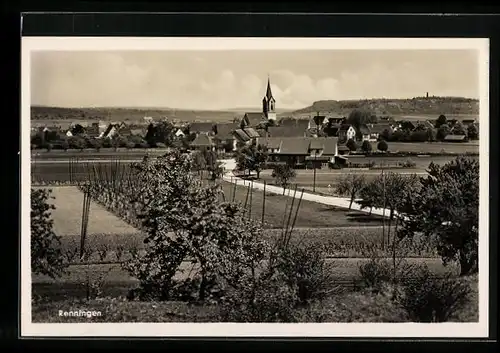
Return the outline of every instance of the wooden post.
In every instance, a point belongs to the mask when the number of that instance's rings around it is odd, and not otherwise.
[[[252,179],[249,186],[250,196],[249,203],[250,201],[249,210],[249,218],[251,218],[252,206],[252,201],[253,197],[252,199],[253,193],[253,179]]]

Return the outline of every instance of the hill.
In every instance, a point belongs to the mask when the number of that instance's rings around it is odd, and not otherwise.
[[[106,121],[142,121],[145,115],[157,119],[167,117],[174,120],[189,121],[212,121],[216,122],[223,121],[231,121],[236,117],[242,115],[234,111],[224,111],[184,110],[165,108],[108,108],[104,107],[88,108],[67,108],[39,106],[31,106],[31,121],[60,121],[64,120],[91,121],[101,120]]]
[[[369,111],[376,115],[407,116],[417,115],[424,116],[428,115],[437,117],[441,114],[453,116],[470,115],[478,116],[479,112],[479,100],[459,97],[417,97],[410,99],[381,99],[359,100],[342,100],[344,101],[328,100],[316,101],[311,106],[292,112],[291,115],[298,116],[317,113],[346,116],[353,110],[364,110]]]

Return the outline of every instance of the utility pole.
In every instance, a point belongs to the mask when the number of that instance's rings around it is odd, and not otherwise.
[[[313,172],[314,177],[312,178],[314,178],[313,183],[313,192],[315,192],[316,178],[316,159],[317,151],[315,148],[314,153],[314,164],[313,169],[314,167],[314,174]]]

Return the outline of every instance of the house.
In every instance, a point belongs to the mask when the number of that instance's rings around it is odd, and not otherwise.
[[[377,136],[377,138],[373,139],[372,136],[370,128],[365,124],[361,124],[359,128],[359,136],[361,137],[360,141],[376,141],[378,137],[378,134],[376,134]]]
[[[177,138],[181,138],[185,136],[185,134],[182,129],[178,128],[175,133],[175,135]]]
[[[463,142],[467,141],[467,136],[465,135],[457,135],[449,134],[444,138],[444,142]]]
[[[268,151],[270,161],[281,162],[296,166],[296,165],[315,164],[319,167],[324,164],[329,162],[333,162],[338,153],[337,147],[338,139],[333,137],[323,138],[325,137],[318,138],[304,137],[276,138],[271,137],[258,139],[257,143],[263,145]]]
[[[408,121],[402,121],[400,125],[400,129],[403,130],[410,131],[414,131],[417,126],[416,122]]]
[[[144,129],[131,129],[130,132],[131,135],[134,136],[140,136],[142,139],[145,135],[145,133]]]
[[[256,127],[263,122],[267,121],[266,116],[263,112],[246,112],[240,122],[240,128],[251,127]]]
[[[116,126],[112,123],[108,125],[106,129],[99,137],[102,138],[111,138],[116,135],[118,134],[118,130]]]
[[[332,124],[328,123],[324,128],[323,131],[327,136],[336,137],[338,137],[340,128],[342,126],[339,124],[335,124],[337,123]]]
[[[65,131],[64,134],[66,137],[72,137],[73,135],[71,131],[71,129],[69,129]]]
[[[382,124],[378,123],[380,124],[369,124],[368,126],[370,130],[370,140],[375,141],[379,139],[380,135],[384,135],[384,133],[391,135],[394,131],[391,125],[389,124]]]
[[[346,123],[346,117],[327,117],[326,121],[324,122],[330,125],[341,125]]]
[[[281,125],[279,126],[272,126],[268,128],[268,133],[270,137],[304,137],[306,133],[306,129],[303,128],[303,126],[291,125]]]
[[[316,115],[318,116],[313,117],[308,120],[308,129],[316,129],[319,125],[320,129],[326,121],[327,123],[326,116]],[[316,124],[316,120],[314,119],[318,119],[319,124]]]
[[[356,131],[352,125],[348,124],[342,124],[338,130],[338,137],[339,141],[346,141],[350,139],[355,139],[356,135]]]
[[[143,116],[144,123],[148,125],[152,123],[153,123],[153,118],[149,116],[145,116],[144,118]]]
[[[189,127],[189,131],[190,133],[203,134],[215,134],[215,130],[214,125],[212,122],[192,122]]]
[[[424,121],[418,121],[414,123],[415,127],[416,128],[412,131],[425,131],[429,129],[434,129],[435,127],[431,122],[427,120],[422,120]]]
[[[214,141],[213,142],[213,137],[206,134],[198,134],[195,138],[190,144],[191,148],[195,150],[204,151],[215,151],[216,149],[216,145]]]
[[[380,117],[379,118],[379,123],[386,124],[391,124],[395,123],[395,121],[393,117],[387,116],[382,116]]]
[[[350,154],[350,150],[347,146],[343,145],[341,145],[337,147],[338,151],[338,154],[341,155],[346,155]]]

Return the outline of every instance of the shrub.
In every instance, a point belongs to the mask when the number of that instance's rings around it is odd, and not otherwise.
[[[291,244],[280,252],[278,259],[277,270],[283,274],[290,288],[296,288],[299,303],[303,305],[309,304],[311,301],[324,299],[337,289],[335,285],[335,279],[333,276],[333,264],[326,263],[326,258],[323,252],[320,244],[312,243],[307,243],[307,245],[301,245]]]
[[[399,163],[400,166],[404,168],[412,168],[416,167],[416,163],[412,160],[409,157],[406,161],[402,162]]]
[[[282,273],[269,271],[261,274],[257,280],[253,281],[251,276],[247,275],[241,278],[237,286],[229,290],[223,299],[223,303],[220,308],[219,316],[221,321],[230,322],[296,322],[295,311],[297,299],[297,292],[295,288],[290,288]]]
[[[462,279],[449,273],[442,278],[434,278],[426,266],[422,265],[415,269],[411,275],[400,280],[402,293],[398,296],[397,300],[407,313],[412,321],[425,322],[444,322],[449,320],[450,316],[454,314],[468,302],[471,289],[468,283]]]
[[[360,275],[363,283],[374,292],[380,292],[384,284],[388,282],[392,279],[393,271],[392,267],[389,261],[384,259],[380,259],[372,257],[369,262],[360,265],[359,268]]]
[[[384,140],[380,140],[382,141],[379,141],[377,145],[377,149],[380,151],[385,152],[388,150],[388,145],[386,141]]]

